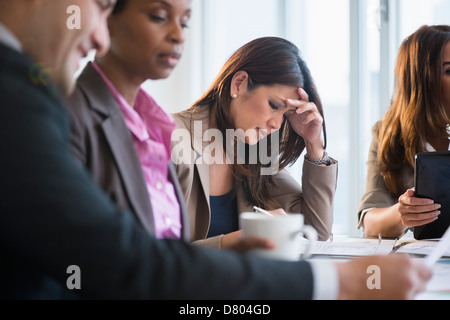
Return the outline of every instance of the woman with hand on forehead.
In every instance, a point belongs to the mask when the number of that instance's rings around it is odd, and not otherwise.
[[[297,47],[284,39],[273,37],[264,37],[250,42],[238,49],[226,63],[206,93],[189,109],[174,115],[178,128],[190,131],[191,141],[178,140],[173,136],[172,158],[176,166],[180,183],[186,198],[192,231],[191,236],[200,243],[214,247],[225,248],[236,244],[240,236],[238,221],[239,212],[253,211],[254,205],[276,213],[304,213],[306,224],[312,225],[318,232],[320,240],[329,239],[333,221],[333,203],[337,179],[337,162],[328,156],[326,149],[326,131],[321,101],[307,65],[303,60]],[[224,158],[210,163],[198,160],[199,156],[205,159],[206,144],[203,138],[209,129],[216,129],[222,133],[224,150],[215,150],[215,159],[222,153]],[[238,140],[236,148],[243,147],[246,151],[246,160],[236,158],[239,152],[227,153],[227,145],[233,145],[234,141],[226,141],[227,133],[231,130],[245,133]],[[293,177],[284,169],[289,165],[295,163],[306,148],[301,187],[298,181],[300,177]],[[249,161],[263,146],[268,146],[267,155],[273,151],[270,167],[259,155],[256,163]],[[179,153],[180,143],[189,148],[197,161],[185,161]],[[271,174],[263,173],[265,169],[272,170]],[[201,134],[195,131],[201,128]]]

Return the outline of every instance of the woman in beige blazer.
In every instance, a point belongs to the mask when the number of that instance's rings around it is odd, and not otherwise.
[[[333,221],[333,203],[337,180],[337,162],[329,157],[325,151],[326,133],[321,102],[309,71],[298,50],[292,43],[280,38],[268,37],[254,40],[240,48],[228,61],[205,95],[189,109],[174,115],[178,128],[172,137],[172,159],[175,164],[179,180],[187,202],[192,239],[198,243],[218,248],[228,248],[239,241],[238,214],[247,211],[253,211],[253,205],[273,211],[304,214],[306,223],[315,227],[321,240],[329,239]],[[298,159],[306,147],[306,154],[303,168],[302,187],[284,168]]]

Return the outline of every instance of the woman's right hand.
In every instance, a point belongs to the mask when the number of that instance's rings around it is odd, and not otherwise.
[[[437,220],[441,212],[439,210],[442,205],[434,203],[434,201],[430,199],[420,198],[415,197],[415,193],[414,189],[409,189],[403,195],[399,197],[398,210],[402,222],[405,227],[415,227],[424,225],[428,224]]]

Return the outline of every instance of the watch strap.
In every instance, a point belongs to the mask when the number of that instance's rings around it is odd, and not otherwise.
[[[309,157],[307,156],[309,155],[305,155],[305,159],[310,162],[317,165],[325,165],[329,166],[331,163],[330,157],[326,151],[324,151],[324,155],[323,158],[319,159],[313,159]]]

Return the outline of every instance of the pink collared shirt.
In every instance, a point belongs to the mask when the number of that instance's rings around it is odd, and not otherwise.
[[[169,115],[155,102],[153,98],[142,89],[140,89],[135,102],[134,109],[117,90],[102,71],[97,64],[93,63],[93,66],[102,77],[116,100],[122,112],[125,122],[133,137],[134,144],[142,166],[153,211],[155,230],[155,236],[158,238],[181,238],[181,224],[180,207],[173,184],[168,180],[168,167],[171,156],[171,136],[176,127],[173,118]]]

